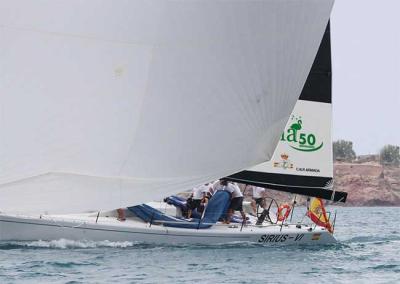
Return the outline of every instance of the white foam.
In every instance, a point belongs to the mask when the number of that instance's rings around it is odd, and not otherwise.
[[[58,240],[46,241],[39,240],[39,241],[30,242],[26,244],[29,247],[52,248],[64,249],[73,248],[94,248],[103,247],[120,248],[124,248],[133,246],[135,244],[132,242],[113,242],[105,240],[106,241],[88,241],[82,240],[84,241],[78,241],[63,239]]]

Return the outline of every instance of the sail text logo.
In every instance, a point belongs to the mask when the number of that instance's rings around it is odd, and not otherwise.
[[[308,133],[304,131],[302,118],[291,115],[291,124],[288,129],[287,128],[283,134],[282,132],[281,141],[287,142],[291,148],[299,151],[308,152],[312,152],[317,151],[323,147],[323,142],[317,141],[316,135],[312,133]]]
[[[279,157],[281,157],[281,161],[279,162],[275,162],[273,163],[273,167],[277,167],[282,168],[286,170],[287,169],[293,169],[294,167],[293,163],[289,160],[289,155],[288,155],[284,153]]]

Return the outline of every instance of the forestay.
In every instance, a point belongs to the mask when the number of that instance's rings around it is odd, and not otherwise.
[[[102,210],[133,205],[165,196],[269,160],[307,77],[329,18],[333,0],[259,0],[237,1],[99,0],[95,2],[72,0],[0,0],[0,211],[71,213],[90,210]]]

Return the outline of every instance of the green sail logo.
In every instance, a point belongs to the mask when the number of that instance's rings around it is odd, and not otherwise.
[[[291,120],[291,124],[289,128],[283,133],[282,132],[281,141],[287,142],[290,147],[296,150],[304,152],[312,152],[320,150],[323,146],[323,142],[318,142],[315,134],[304,131],[303,126],[303,121],[301,117],[297,117],[292,115]]]

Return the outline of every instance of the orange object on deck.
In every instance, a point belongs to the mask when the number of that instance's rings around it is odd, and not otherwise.
[[[282,204],[278,209],[277,216],[278,221],[283,221],[287,219],[291,211],[291,209],[290,205],[286,204]],[[283,212],[285,209],[285,213],[283,215]]]

